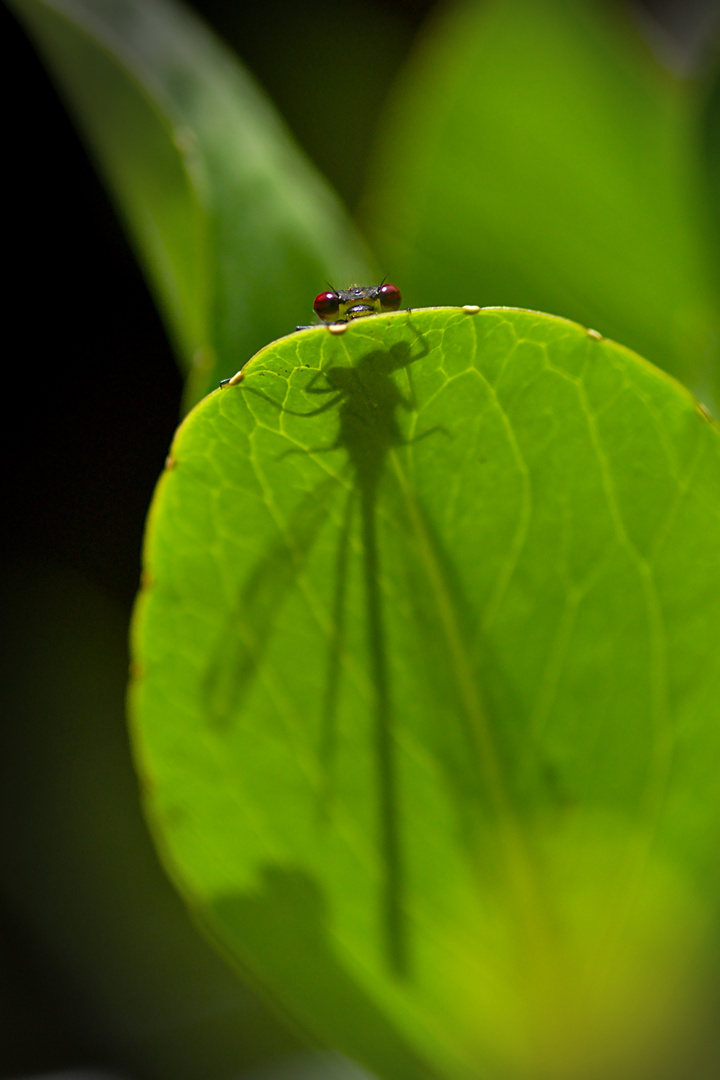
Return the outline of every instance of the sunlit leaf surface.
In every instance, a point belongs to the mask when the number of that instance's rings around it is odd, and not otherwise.
[[[224,950],[312,1032],[388,1077],[583,1077],[590,1061],[598,1076],[677,1037],[700,977],[695,965],[718,895],[720,723],[720,437],[686,390],[630,352],[564,320],[522,311],[445,309],[364,318],[337,336],[320,327],[284,338],[258,353],[239,382],[207,397],[180,427],[153,504],[147,536],[145,582],[134,625],[135,681],[131,696],[137,755],[158,840],[179,886]]]
[[[573,318],[627,344],[689,384],[707,389],[718,376],[720,308],[709,274],[697,87],[678,81],[659,67],[621,6],[585,0],[490,0],[486,4],[473,1],[455,4],[428,33],[379,120],[380,146],[365,216],[380,255],[416,305],[473,302],[523,306]]]
[[[342,287],[352,280],[368,280],[365,252],[336,198],[293,143],[282,122],[239,63],[186,8],[160,0],[13,0],[11,6],[28,27],[55,75],[110,186],[155,291],[177,349],[192,376],[187,395],[191,404],[207,386],[214,365],[219,376],[232,374],[243,359],[311,313],[312,298],[328,277]]]

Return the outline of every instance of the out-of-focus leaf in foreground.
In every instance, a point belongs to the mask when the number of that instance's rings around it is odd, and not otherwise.
[[[634,348],[687,383],[705,387],[717,376],[720,310],[708,269],[699,128],[700,95],[694,83],[677,81],[657,65],[620,8],[590,0],[493,0],[482,4],[470,0],[455,4],[426,37],[383,114],[375,176],[366,202],[366,217],[379,253],[416,304],[463,303],[518,305],[574,318]]]
[[[192,376],[187,395],[191,405],[206,388],[215,363],[219,376],[233,374],[243,359],[274,338],[289,331],[308,309],[308,302],[326,278],[343,282],[368,278],[364,251],[334,194],[293,143],[281,120],[239,63],[188,10],[168,0],[11,0],[11,6],[30,31],[55,75],[108,182],[143,263],[180,356]]]
[[[702,992],[700,955],[717,972],[708,926],[720,898],[720,663],[720,436],[684,388],[634,354],[565,320],[516,310],[463,311],[457,307],[361,319],[340,336],[320,327],[277,341],[251,360],[242,382],[206,397],[181,426],[155,497],[146,541],[146,580],[133,624],[136,678],[131,695],[137,756],[158,841],[177,882],[225,952],[317,1036],[389,1077],[564,1077],[640,1075],[651,1049],[667,1056]]]

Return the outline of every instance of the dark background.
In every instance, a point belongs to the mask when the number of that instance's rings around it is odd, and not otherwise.
[[[144,516],[178,418],[181,382],[161,324],[106,196],[44,69],[12,16],[0,7],[4,91],[6,300],[2,339],[8,390],[2,434],[2,646],[0,757],[0,935],[0,1076],[86,1065],[111,1065],[136,1078],[227,1076],[298,1048],[298,1039],[255,998],[244,992],[200,939],[159,869],[139,814],[123,718],[127,623],[138,579]],[[253,6],[227,0],[204,0],[193,5],[235,47],[281,110],[298,139],[352,208],[360,193],[367,151],[389,85],[434,5],[430,0],[366,0],[348,5],[267,0]],[[701,47],[706,19],[717,2],[645,3],[658,20],[657,42],[670,65],[690,65]]]

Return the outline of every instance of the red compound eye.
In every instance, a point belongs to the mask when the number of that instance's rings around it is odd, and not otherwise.
[[[387,283],[381,286],[379,290],[379,295],[382,309],[385,311],[394,311],[399,308],[402,299],[400,291],[395,285]]]
[[[316,297],[313,305],[315,313],[323,320],[328,321],[332,319],[338,314],[340,302],[339,297],[333,292],[323,292]]]

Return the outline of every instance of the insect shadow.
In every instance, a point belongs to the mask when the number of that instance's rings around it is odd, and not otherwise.
[[[366,631],[372,693],[372,724],[379,796],[380,844],[384,869],[382,916],[389,967],[401,976],[408,972],[408,946],[403,914],[403,874],[399,827],[398,789],[393,730],[394,725],[386,632],[380,584],[382,570],[377,527],[377,492],[391,451],[442,430],[434,427],[409,440],[403,435],[399,421],[399,411],[412,412],[415,406],[409,375],[407,393],[400,389],[394,377],[429,352],[425,339],[418,333],[419,349],[404,341],[366,353],[355,366],[332,366],[316,372],[303,390],[308,396],[327,398],[315,408],[300,412],[283,407],[258,388],[244,384],[245,392],[255,393],[290,415],[311,418],[337,408],[338,430],[330,445],[289,449],[281,457],[296,453],[316,454],[344,449],[353,480],[343,513],[335,563],[335,581],[322,715],[321,755],[327,780],[324,804],[329,802],[346,627],[345,620],[350,539],[355,515],[359,511],[366,613]],[[279,549],[268,554],[250,575],[238,604],[238,622],[228,637],[241,644],[241,655],[223,657],[207,691],[217,700],[218,689],[226,702],[230,690],[234,712],[258,669],[259,662],[271,636],[277,611],[267,590],[279,600],[301,573],[314,540],[329,513],[325,488],[338,482],[330,479],[303,499],[289,521]],[[232,679],[233,686],[219,687],[218,680]],[[284,567],[280,582],[274,570],[278,565]]]
[[[321,750],[327,777],[331,776],[342,657],[344,651],[346,595],[349,544],[355,500],[359,501],[367,620],[367,638],[373,690],[373,726],[380,798],[381,841],[385,871],[384,920],[388,953],[391,965],[399,975],[408,971],[407,945],[402,916],[403,874],[398,822],[397,771],[394,752],[393,719],[387,645],[380,586],[381,566],[377,527],[377,491],[391,451],[409,443],[400,430],[398,410],[412,411],[415,405],[411,391],[405,395],[392,377],[428,353],[427,344],[421,339],[421,348],[414,352],[409,342],[399,342],[389,348],[368,353],[354,367],[334,366],[315,373],[305,390],[308,395],[327,396],[329,400],[302,415],[311,417],[337,407],[339,424],[335,441],[329,446],[312,447],[304,452],[315,453],[344,448],[356,483],[348,497],[340,533],[335,568],[335,592],[332,615],[332,635],[329,645],[323,709],[323,738]],[[439,430],[434,427],[417,436],[414,442]],[[317,385],[321,377],[326,385]]]

